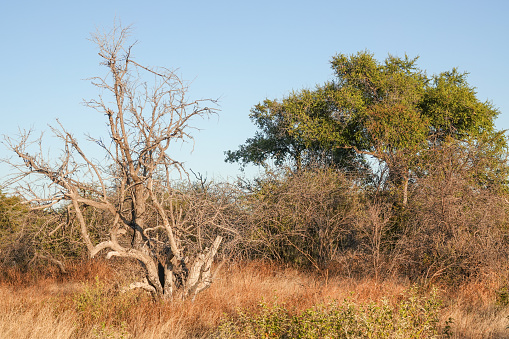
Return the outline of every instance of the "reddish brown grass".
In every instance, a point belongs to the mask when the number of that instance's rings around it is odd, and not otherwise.
[[[194,302],[176,300],[166,303],[155,302],[147,295],[141,292],[133,292],[123,295],[118,292],[120,286],[131,278],[122,276],[115,267],[100,261],[69,265],[69,274],[62,276],[50,270],[46,272],[33,271],[26,273],[14,270],[5,270],[0,286],[0,338],[196,338],[205,337],[224,320],[237,314],[239,309],[256,312],[261,301],[283,303],[287,309],[302,310],[314,305],[347,298],[355,302],[377,301],[383,297],[395,301],[400,299],[404,291],[410,287],[408,283],[391,280],[377,283],[372,279],[359,280],[339,277],[325,278],[313,272],[307,272],[263,262],[252,262],[225,266],[212,286],[198,296]],[[496,303],[497,293],[501,287],[501,280],[494,274],[483,281],[473,281],[454,288],[443,288],[441,293],[445,304],[442,314],[443,325],[448,318],[453,317],[452,331],[455,338],[500,338],[509,337],[507,317],[509,313],[507,307]],[[104,292],[103,298],[81,309],[77,307],[76,299],[95,288]]]

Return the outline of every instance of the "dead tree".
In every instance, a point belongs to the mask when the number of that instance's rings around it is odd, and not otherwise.
[[[105,115],[109,138],[88,137],[88,141],[98,144],[105,153],[105,159],[98,161],[88,156],[76,138],[59,123],[52,131],[63,144],[62,153],[56,160],[50,161],[43,151],[40,138],[32,140],[30,132],[23,132],[18,139],[5,137],[5,143],[23,162],[10,162],[24,179],[19,188],[33,208],[48,208],[56,204],[68,204],[68,210],[79,227],[82,239],[91,258],[105,251],[107,259],[116,256],[140,261],[146,270],[146,279],[131,286],[146,289],[158,298],[166,299],[176,295],[192,298],[212,283],[211,265],[226,234],[234,234],[222,212],[224,207],[220,203],[209,201],[202,196],[179,190],[174,183],[174,173],[186,174],[181,163],[170,156],[169,152],[176,143],[192,140],[190,122],[192,118],[207,116],[216,112],[214,100],[188,100],[188,86],[171,70],[164,68],[149,68],[135,61],[131,55],[133,45],[128,44],[130,28],[114,27],[110,32],[93,34],[91,39],[98,47],[102,63],[108,70],[107,76],[89,79],[103,92],[98,99],[87,101],[86,105]],[[91,223],[86,212],[91,209],[101,212],[104,234],[91,236]],[[146,80],[151,78],[151,86]],[[43,186],[35,186],[42,182]]]

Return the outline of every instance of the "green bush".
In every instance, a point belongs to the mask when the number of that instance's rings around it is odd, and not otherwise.
[[[123,329],[129,317],[131,307],[140,301],[135,293],[123,293],[107,288],[105,284],[96,277],[95,282],[91,285],[85,285],[83,289],[72,296],[72,304],[80,317],[81,324],[87,324],[96,326],[100,325],[100,328],[95,330],[117,328]]]
[[[271,306],[265,303],[260,304],[261,311],[257,314],[239,312],[238,316],[223,323],[212,337],[219,338],[302,338],[310,339],[317,338],[431,338],[446,337],[450,335],[449,331],[441,333],[439,325],[439,314],[442,304],[437,295],[437,291],[433,290],[428,296],[420,296],[415,287],[408,291],[403,299],[394,305],[385,299],[378,303],[357,303],[347,300],[340,302],[333,302],[327,305],[319,305],[298,313],[288,310],[285,306],[275,303]]]

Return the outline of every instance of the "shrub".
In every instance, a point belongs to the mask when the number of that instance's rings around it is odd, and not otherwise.
[[[264,256],[290,263],[301,265],[312,265],[317,268],[325,266],[328,262],[338,256],[342,249],[352,244],[351,224],[359,210],[359,189],[352,179],[342,173],[332,169],[314,169],[304,171],[280,173],[268,173],[266,177],[260,180],[253,193],[248,197],[247,204],[251,228],[249,237],[256,250]]]
[[[317,306],[296,314],[282,305],[275,303],[271,306],[265,303],[261,303],[259,314],[239,312],[238,316],[223,323],[212,337],[217,338],[348,338],[435,338],[444,333],[440,333],[439,316],[442,304],[435,289],[427,296],[420,296],[416,288],[410,288],[402,300],[393,305],[386,300],[379,303],[357,303],[347,300]]]
[[[452,282],[471,277],[480,276],[485,270],[498,271],[507,266],[509,253],[507,244],[508,206],[504,198],[505,190],[502,177],[498,182],[490,181],[480,174],[486,166],[481,160],[483,155],[477,149],[463,145],[449,145],[428,155],[422,168],[423,174],[413,185],[411,198],[405,214],[405,223],[398,241],[397,250],[402,253],[405,260],[400,262],[399,271],[413,277],[420,277],[428,282],[440,277]]]

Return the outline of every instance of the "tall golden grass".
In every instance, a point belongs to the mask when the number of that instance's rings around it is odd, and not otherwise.
[[[396,303],[410,287],[409,282],[392,280],[377,282],[372,279],[357,279],[334,276],[325,277],[313,272],[308,272],[264,262],[248,262],[223,267],[212,287],[200,294],[194,302],[176,300],[165,303],[153,301],[150,296],[140,291],[120,292],[122,285],[128,282],[129,277],[120,276],[113,266],[101,262],[91,262],[72,266],[64,277],[49,269],[44,272],[22,273],[12,269],[4,269],[0,289],[0,338],[207,338],[223,322],[236,316],[240,311],[256,313],[262,300],[268,303],[275,301],[296,312],[335,300],[348,299],[355,303],[376,302],[383,298]],[[504,285],[494,275],[482,281],[472,281],[453,288],[439,288],[444,307],[440,312],[440,327],[449,325],[453,338],[509,338],[507,327],[509,311],[503,292]]]

